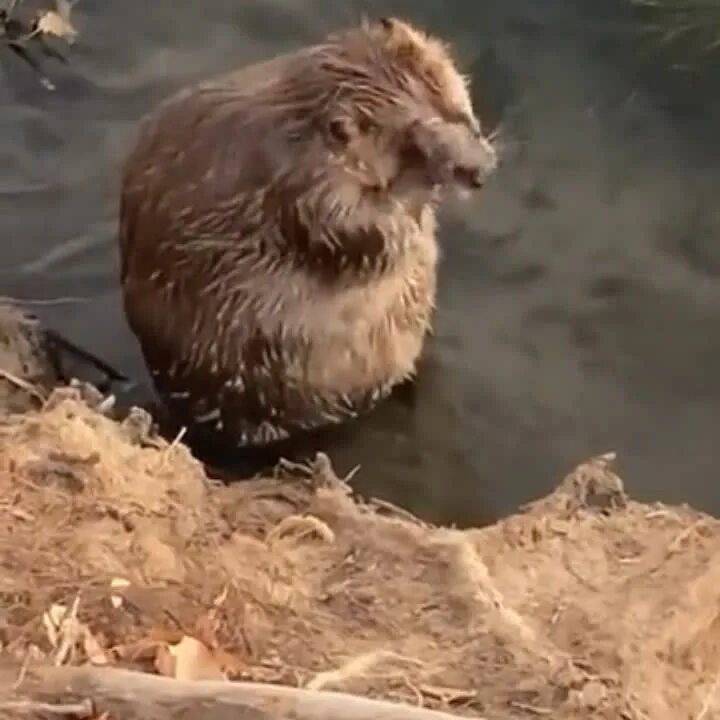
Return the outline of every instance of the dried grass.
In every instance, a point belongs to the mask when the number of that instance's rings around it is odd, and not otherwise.
[[[375,504],[361,504],[325,462],[312,469],[286,467],[283,476],[225,487],[212,484],[182,442],[167,443],[150,435],[141,414],[120,425],[88,406],[77,389],[52,395],[42,409],[0,418],[0,643],[14,668],[8,687],[38,658],[67,663],[117,664],[165,674],[236,678],[348,691],[493,719],[533,717],[675,720],[679,717],[710,719],[717,710],[717,680],[720,657],[720,531],[717,520],[684,508],[650,507],[626,500],[610,456],[597,457],[572,472],[552,495],[490,528],[464,531],[428,527],[407,517],[380,515]]]

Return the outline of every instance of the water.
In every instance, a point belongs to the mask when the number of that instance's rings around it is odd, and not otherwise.
[[[716,67],[705,80],[671,70],[664,58],[643,59],[634,24],[621,2],[509,0],[502,2],[421,1],[384,3],[376,1],[370,9],[406,15],[450,39],[474,77],[478,104],[489,121],[502,120],[510,146],[503,168],[479,201],[446,208],[441,235],[444,251],[437,328],[413,407],[391,404],[357,427],[351,441],[333,453],[342,470],[361,463],[356,485],[436,520],[465,524],[486,522],[549,490],[571,466],[589,455],[614,449],[629,490],[638,498],[688,502],[719,513],[717,429],[720,425],[720,213],[716,200],[720,177]],[[188,3],[82,0],[75,15],[81,38],[69,67],[46,65],[58,89],[50,94],[10,52],[0,54],[0,293],[25,298],[85,297],[85,302],[35,307],[42,318],[71,339],[132,374],[145,377],[139,352],[124,322],[119,302],[115,237],[118,171],[139,117],[151,104],[178,86],[309,41],[358,17],[363,5],[325,0],[210,0]]]

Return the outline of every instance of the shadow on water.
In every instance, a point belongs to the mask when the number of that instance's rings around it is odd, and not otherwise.
[[[478,203],[449,206],[443,211],[441,237],[443,252],[437,327],[412,401],[387,403],[373,415],[337,433],[329,452],[341,472],[362,465],[354,483],[362,492],[380,495],[437,521],[484,523],[547,491],[570,466],[591,454],[616,449],[631,492],[640,497],[689,502],[720,513],[713,481],[720,456],[714,431],[720,424],[720,259],[716,189],[720,180],[718,68],[711,64],[698,73],[673,70],[670,56],[653,53],[638,34],[640,24],[625,2],[507,0],[503,2],[430,1],[334,3],[329,0],[206,0],[201,4],[157,0],[149,13],[146,3],[86,0],[75,11],[80,37],[69,67],[48,67],[58,90],[49,94],[12,55],[0,54],[0,229],[0,293],[22,298],[68,298],[68,302],[32,307],[54,329],[132,376],[146,379],[138,349],[124,322],[118,294],[115,237],[118,171],[138,120],[150,105],[178,86],[312,40],[362,14],[403,14],[451,40],[473,77],[473,94],[487,125],[501,125],[507,145],[503,167]]]

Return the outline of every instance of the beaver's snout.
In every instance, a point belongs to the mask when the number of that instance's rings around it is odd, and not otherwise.
[[[480,189],[497,167],[497,153],[488,140],[477,132],[455,166],[454,173],[456,181],[473,189]]]
[[[431,180],[440,185],[447,185],[454,182],[472,189],[482,188],[488,178],[497,168],[498,160],[496,151],[491,144],[480,132],[456,123],[432,122],[430,123],[418,123],[413,129],[414,140],[419,152],[424,158]]]
[[[480,189],[484,184],[488,174],[482,169],[474,168],[458,167],[455,171],[455,176],[457,181],[474,189]]]

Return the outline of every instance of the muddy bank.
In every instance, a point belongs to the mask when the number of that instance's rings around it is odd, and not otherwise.
[[[154,436],[148,417],[138,410],[121,422],[108,417],[103,395],[78,388],[24,387],[23,363],[9,367],[3,358],[2,389],[26,395],[26,408],[5,407],[0,419],[0,676],[5,697],[41,692],[44,665],[117,667],[184,679],[228,679],[343,692],[491,720],[540,717],[674,720],[715,716],[714,695],[720,651],[720,523],[687,507],[639,504],[626,497],[610,456],[597,457],[573,470],[551,495],[488,528],[463,531],[428,525],[389,505],[357,497],[322,455],[311,468],[280,466],[275,476],[224,487],[210,480],[185,446]]]

